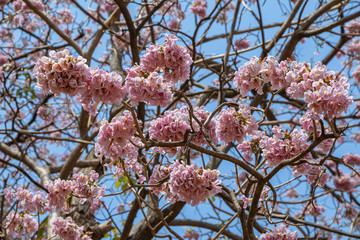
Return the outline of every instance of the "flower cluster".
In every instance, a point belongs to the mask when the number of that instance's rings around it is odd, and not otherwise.
[[[237,40],[236,40],[234,44],[236,49],[239,50],[248,48],[250,45],[250,41],[246,39],[239,39]]]
[[[78,173],[73,175],[73,180],[62,180],[58,179],[45,185],[49,192],[46,197],[48,203],[48,207],[52,208],[66,212],[69,212],[69,206],[67,203],[69,196],[72,195],[81,198],[80,203],[83,203],[88,200],[91,204],[90,209],[92,213],[99,209],[101,205],[101,199],[105,192],[105,186],[99,187],[96,183],[99,176],[93,169],[87,177],[82,173]]]
[[[169,142],[180,141],[184,140],[185,135],[187,131],[191,132],[193,128],[195,136],[192,140],[195,144],[201,145],[207,143],[202,133],[199,125],[194,119],[189,117],[189,111],[186,107],[182,107],[182,108],[171,111],[166,111],[164,115],[154,120],[150,124],[149,133],[151,138],[155,139],[162,142]],[[194,109],[194,116],[200,121],[203,125],[210,113],[206,112],[204,107],[198,107]],[[215,120],[210,120],[209,124],[206,126],[205,130],[209,135],[213,142],[216,143],[217,141],[215,129]],[[171,148],[169,154],[174,155],[178,149],[175,148]],[[192,120],[190,125],[190,119]]]
[[[256,130],[251,136],[251,140],[245,141],[244,141],[237,146],[237,148],[243,155],[244,160],[250,163],[252,160],[253,159],[252,156],[253,153],[259,153],[261,149],[260,148],[259,143],[261,139],[261,138],[265,136],[265,132]]]
[[[275,227],[273,231],[270,233],[261,234],[260,239],[261,240],[282,240],[280,239],[289,240],[297,240],[298,238],[298,234],[295,230],[295,232],[291,232],[287,227],[286,225],[282,224],[278,227]]]
[[[124,97],[126,93],[126,89],[122,85],[123,80],[121,76],[114,72],[108,72],[104,70],[100,69],[96,67],[96,68],[90,70],[91,74],[91,77],[88,83],[87,90],[81,97],[81,101],[84,107],[87,111],[96,111],[96,105],[94,110],[94,106],[90,106],[92,102],[102,102],[106,104],[112,104],[121,102]]]
[[[19,203],[18,208],[22,208],[24,212],[43,212],[47,209],[46,207],[46,203],[43,199],[44,194],[38,191],[34,193],[29,190],[22,187],[19,187],[14,189],[14,193],[11,188],[6,188],[4,191],[6,197],[9,202],[12,202],[16,196],[16,199]]]
[[[359,34],[360,32],[360,20],[358,19],[356,19],[352,21],[347,24],[346,23],[345,29],[350,33],[355,34]]]
[[[318,203],[314,202],[302,207],[302,211],[304,212],[305,216],[312,215],[310,216],[315,216],[315,217],[323,215],[322,214],[322,212],[325,212],[325,208],[322,206],[317,205],[317,204]]]
[[[360,166],[360,155],[356,154],[345,154],[343,158],[345,163],[348,164],[359,166]]]
[[[207,2],[206,0],[194,0],[190,8],[191,12],[200,17],[203,18],[206,16]]]
[[[58,217],[54,220],[53,225],[53,233],[57,235],[63,239],[64,240],[91,240],[90,236],[86,235],[85,235],[83,230],[84,228],[83,226],[79,227],[72,219],[70,216],[65,219],[61,217]]]
[[[233,142],[238,141],[240,144],[246,136],[246,134],[251,134],[258,129],[258,126],[255,118],[251,115],[251,111],[249,106],[239,105],[239,111],[232,107],[226,109],[222,109],[216,118],[216,133],[220,141],[221,141],[225,144],[229,142]]]
[[[40,106],[37,111],[37,115],[42,119],[47,122],[53,121],[52,120],[54,116],[54,112],[52,108],[47,106]]]
[[[352,103],[352,97],[347,96],[349,87],[348,79],[342,76],[338,76],[334,71],[329,71],[326,66],[319,62],[312,68],[309,63],[301,63],[294,61],[282,61],[279,63],[274,57],[270,56],[262,60],[254,57],[239,69],[235,74],[233,81],[235,85],[239,90],[242,96],[246,96],[254,88],[259,94],[263,94],[261,85],[262,81],[270,84],[272,90],[277,90],[283,88],[287,88],[287,92],[292,98],[297,99],[303,98],[308,105],[309,109],[315,114],[327,116],[330,120],[338,116],[344,111],[346,112]]]
[[[341,175],[335,178],[334,179],[334,185],[336,189],[346,192],[351,192],[356,190],[355,185],[355,183],[350,175],[344,175],[342,172]]]
[[[21,239],[30,239],[33,234],[38,230],[38,222],[31,215],[27,214],[21,214],[13,212],[11,212],[7,215],[5,224],[6,228],[6,232],[7,236],[10,240]]]
[[[200,236],[200,234],[194,230],[193,229],[189,229],[185,232],[184,239],[193,240],[198,240]]]
[[[156,72],[146,73],[148,72],[142,72],[140,66],[135,65],[130,69],[126,69],[128,74],[125,86],[129,95],[128,95],[134,105],[138,105],[140,102],[144,102],[150,105],[155,106],[159,106],[164,107],[170,103],[172,96],[171,90],[170,89],[171,85],[164,80],[163,76]]]
[[[100,187],[96,184],[97,180],[98,182],[99,174],[92,170],[88,176],[85,175],[81,172],[77,173],[73,175],[73,180],[75,183],[75,187],[72,194],[80,198],[81,198],[80,203],[81,204],[87,201],[90,203],[90,211],[94,214],[96,210],[98,210],[101,206],[101,198],[104,196],[105,192],[105,185],[101,187]]]
[[[152,72],[156,71],[165,73],[163,76],[167,83],[168,82],[175,84],[179,81],[184,81],[189,78],[190,66],[193,62],[186,48],[180,46],[176,44],[177,39],[175,35],[166,35],[166,39],[163,46],[159,44],[152,45],[146,49],[146,53],[142,57],[140,62],[141,70],[144,72]]]
[[[161,192],[167,193],[166,197],[170,203],[174,203],[177,201],[184,201],[192,206],[195,206],[206,201],[207,197],[215,195],[222,190],[220,186],[221,182],[218,178],[219,171],[197,168],[194,164],[188,165],[181,164],[179,161],[175,161],[172,165],[168,167],[156,165],[154,168],[153,173],[148,184],[156,184],[165,180],[160,186],[151,188],[155,194],[159,194]],[[168,180],[165,178],[169,176]]]
[[[306,149],[309,145],[307,141],[307,135],[304,130],[295,129],[289,134],[287,130],[284,132],[282,131],[282,127],[274,126],[272,130],[273,134],[273,137],[264,136],[260,141],[260,146],[263,150],[263,156],[265,156],[269,167],[273,167],[277,165],[284,160],[293,158],[299,154]],[[306,157],[311,159],[311,155],[307,154]]]
[[[132,157],[137,157],[137,151],[135,146],[131,147],[132,145],[130,141],[134,139],[133,135],[135,134],[136,130],[135,126],[135,122],[132,115],[129,111],[124,111],[123,115],[113,118],[109,124],[106,120],[102,120],[102,125],[99,130],[98,139],[95,145],[95,151],[99,158],[103,156],[107,157],[114,161],[117,161],[119,157],[129,158]]]
[[[258,94],[263,94],[261,83],[261,78],[259,77],[259,73],[261,69],[261,62],[259,58],[255,57],[254,57],[249,61],[247,62],[236,71],[235,74],[233,81],[235,86],[240,92],[240,93],[244,98],[252,89],[256,90]]]
[[[314,185],[318,183],[320,186],[324,186],[330,179],[330,175],[326,172],[319,166],[315,166],[307,164],[308,163],[304,163],[302,164],[296,165],[293,169],[292,174],[296,177],[301,175],[306,176],[309,184]]]
[[[86,60],[80,56],[76,58],[70,54],[68,49],[63,49],[65,50],[59,52],[51,51],[49,53],[49,57],[43,57],[38,60],[35,65],[33,72],[37,77],[37,85],[41,88],[44,93],[50,91],[58,96],[62,93],[70,94],[68,95],[73,96],[79,93],[83,93],[87,90],[87,86],[90,79],[90,69],[86,64]]]
[[[353,73],[354,78],[358,85],[360,85],[360,65],[358,65],[355,69]]]
[[[352,97],[348,96],[349,83],[347,78],[343,77],[337,77],[336,73],[332,71],[328,71],[327,67],[319,62],[311,69],[310,68],[309,64],[292,62],[291,67],[292,69],[291,74],[287,74],[287,77],[291,80],[291,84],[287,90],[287,93],[292,97],[296,99],[303,98],[312,112],[319,115],[324,115],[331,119],[340,115],[344,111],[346,112],[349,107],[352,103]]]
[[[61,93],[69,94],[71,96],[80,95],[80,101],[86,110],[95,113],[97,107],[90,104],[94,101],[97,102],[101,101],[107,104],[113,104],[122,100],[125,95],[126,91],[124,87],[122,87],[122,80],[121,76],[113,72],[109,73],[107,71],[96,68],[92,69],[86,64],[86,60],[80,56],[77,58],[71,55],[68,49],[57,52],[51,50],[48,57],[41,57],[36,63],[33,72],[37,77],[37,86],[41,88],[43,92],[47,93],[49,90],[57,96]]]

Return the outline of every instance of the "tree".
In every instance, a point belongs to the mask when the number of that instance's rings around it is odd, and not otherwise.
[[[360,185],[360,163],[359,100],[360,68],[358,64],[360,52],[360,3],[354,0],[228,1],[184,1],[170,0],[138,1],[110,0],[79,1],[73,0],[0,0],[1,13],[0,52],[1,99],[0,148],[1,194],[0,227],[1,239],[173,239],[346,239],[360,239],[360,202],[358,190]]]

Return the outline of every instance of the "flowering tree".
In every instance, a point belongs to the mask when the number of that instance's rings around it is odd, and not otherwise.
[[[243,0],[189,1],[167,0],[141,1],[105,0],[82,1],[70,0],[0,0],[1,19],[0,40],[1,115],[0,122],[0,205],[0,239],[63,239],[67,240],[104,239],[236,239],[360,239],[360,200],[358,191],[360,184],[359,118],[360,50],[360,2],[353,0],[313,0],[269,1]]]

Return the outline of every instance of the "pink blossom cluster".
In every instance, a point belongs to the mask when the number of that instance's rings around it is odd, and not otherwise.
[[[5,226],[6,228],[6,232],[8,239],[12,240],[21,239],[30,239],[34,233],[38,230],[38,224],[37,220],[30,215],[25,213],[26,214],[20,214],[16,212],[11,212],[7,215],[6,220]]]
[[[192,206],[195,206],[206,201],[207,197],[215,195],[221,191],[221,181],[218,179],[219,171],[198,168],[193,164],[189,165],[185,165],[176,160],[172,165],[168,167],[156,165],[153,170],[153,173],[148,184],[155,184],[163,182],[159,187],[152,187],[151,190],[157,195],[161,192],[167,193],[166,197],[170,203],[174,203],[177,201],[184,201]],[[165,178],[169,176],[168,180]]]
[[[259,145],[261,138],[265,136],[265,133],[262,131],[255,130],[251,136],[251,140],[245,141],[244,141],[237,146],[237,149],[243,154],[244,160],[250,163],[251,163],[253,159],[252,156],[253,153],[259,153],[260,151],[261,150]]]
[[[15,0],[12,4],[15,12],[20,11],[25,11],[29,10],[29,8],[23,1],[19,0]],[[31,0],[30,2],[34,5],[41,11],[45,10],[44,9],[44,4],[39,0]]]
[[[200,236],[198,232],[197,232],[192,229],[190,229],[186,231],[184,237],[184,239],[193,240],[198,240]]]
[[[144,102],[150,105],[163,107],[167,106],[170,102],[172,98],[171,85],[165,81],[164,77],[157,72],[153,72],[149,73],[141,71],[141,66],[135,65],[130,69],[126,69],[127,73],[128,73],[125,86],[129,95],[128,96],[131,100],[133,105],[137,105],[141,102]]]
[[[292,174],[296,177],[301,175],[306,176],[309,184],[314,185],[318,183],[321,186],[323,186],[330,181],[330,176],[327,172],[323,172],[322,168],[320,166],[316,166],[305,163],[302,164],[296,165],[293,169]]]
[[[302,211],[304,212],[305,216],[306,216],[310,215],[315,217],[323,215],[322,214],[322,212],[325,212],[325,208],[322,206],[317,205],[317,204],[315,201],[313,204],[311,203],[307,205],[302,207]]]
[[[105,186],[99,187],[96,183],[99,176],[93,169],[87,177],[82,173],[78,173],[73,175],[73,180],[65,180],[57,179],[53,182],[51,181],[45,185],[49,192],[46,197],[48,204],[49,209],[53,208],[54,209],[66,212],[69,212],[69,205],[67,204],[68,198],[72,195],[81,198],[80,202],[82,205],[85,201],[89,201],[91,204],[90,209],[92,213],[93,213],[101,207],[101,199],[105,192]]]
[[[135,174],[137,178],[137,182],[141,183],[145,181],[147,179],[146,178],[143,174],[143,167],[135,157],[131,157],[126,159],[121,159],[121,160],[114,163],[114,168],[112,168],[112,163],[106,165],[112,170],[113,174],[119,178],[123,176],[124,174],[124,170]],[[131,143],[128,144],[130,148],[134,148],[134,154],[138,149],[133,146]],[[139,139],[134,139],[134,142],[139,145],[141,145]],[[138,140],[138,142],[135,141]]]
[[[344,202],[342,210],[343,209],[345,210],[343,215],[341,215],[347,219],[351,220],[351,221],[355,219],[358,213],[358,210],[353,203],[345,203]]]
[[[77,58],[71,55],[68,49],[63,50],[58,52],[52,51],[49,52],[49,57],[44,56],[37,61],[33,70],[33,72],[37,77],[37,86],[41,88],[44,93],[50,91],[58,96],[62,93],[70,94],[68,95],[75,96],[76,94],[83,93],[87,90],[87,86],[90,78],[90,72],[89,68],[86,64],[86,60],[80,56]]]
[[[284,195],[285,196],[289,198],[296,198],[294,199],[298,198],[299,194],[298,195],[298,190],[297,192],[294,188],[290,188],[292,189],[287,190]]]
[[[233,142],[237,141],[241,144],[247,134],[251,134],[258,129],[258,126],[255,118],[251,115],[251,111],[249,106],[244,105],[240,104],[238,111],[234,107],[230,107],[226,109],[222,109],[216,118],[216,133],[220,141],[222,141],[224,145],[229,142]]]
[[[43,212],[47,210],[46,203],[43,198],[44,194],[38,191],[34,193],[29,190],[22,187],[14,188],[14,192],[13,193],[12,188],[8,188],[4,189],[4,192],[6,197],[9,202],[13,202],[14,198],[15,200],[15,197],[19,204],[18,207],[19,208],[23,209],[24,212]]]
[[[46,198],[48,202],[48,206],[53,208],[54,209],[66,212],[70,211],[68,204],[65,203],[68,199],[68,198],[74,189],[75,185],[74,181],[69,180],[65,180],[57,179],[54,182],[50,181],[49,183],[45,185],[49,192],[46,196]]]
[[[129,158],[133,157],[137,158],[137,151],[135,147],[130,147],[132,146],[131,142],[134,138],[133,136],[136,131],[135,122],[130,111],[124,111],[123,115],[113,118],[109,124],[106,120],[103,120],[99,132],[97,141],[95,145],[95,151],[100,159],[104,156],[109,158],[114,161],[117,161],[119,157]]]
[[[79,227],[73,220],[70,216],[65,219],[61,217],[57,217],[53,222],[53,233],[62,238],[60,239],[67,240],[91,240],[90,236],[84,234],[84,228],[83,226]]]
[[[356,39],[352,39],[347,45],[347,49],[346,52],[351,55],[355,55],[359,56],[360,54],[360,39],[358,38],[354,38]]]
[[[252,89],[256,90],[258,94],[263,94],[261,83],[261,79],[259,75],[261,68],[261,61],[260,59],[256,57],[252,57],[250,61],[247,62],[236,71],[235,74],[233,81],[235,86],[240,92],[240,93],[244,98]]]
[[[360,155],[356,154],[345,154],[343,158],[345,163],[352,165],[360,166]]]
[[[188,131],[191,132],[193,127],[195,136],[192,140],[195,144],[202,145],[207,143],[202,132],[198,123],[192,118],[191,124],[190,126],[190,121],[189,110],[185,107],[171,111],[166,111],[164,115],[154,120],[150,124],[149,133],[151,138],[162,142],[166,142],[183,141],[187,130]],[[194,115],[203,125],[210,114],[206,111],[204,107],[196,107],[194,110]],[[217,139],[215,130],[216,126],[215,120],[212,119],[206,127],[205,130],[213,141],[216,145]],[[170,151],[168,153],[173,156],[178,149],[174,148],[165,148]]]
[[[41,88],[43,92],[47,93],[49,90],[57,96],[61,93],[69,94],[71,96],[78,95],[83,106],[86,110],[96,114],[96,104],[91,104],[94,102],[103,102],[107,104],[113,104],[117,102],[121,102],[126,93],[126,89],[122,85],[122,80],[121,76],[114,72],[108,73],[107,71],[97,68],[92,69],[86,64],[86,60],[80,56],[77,58],[71,55],[68,49],[57,52],[51,50],[48,57],[44,56],[37,61],[33,70],[33,72],[37,77],[37,86]]]
[[[74,17],[70,10],[68,9],[61,9],[57,12],[60,18],[59,19],[61,24],[69,24],[73,23],[74,19]]]
[[[360,32],[360,20],[358,19],[356,19],[352,21],[347,24],[346,23],[345,29],[350,33],[355,34],[359,34]]]
[[[237,40],[236,40],[234,44],[236,49],[239,50],[248,48],[250,45],[250,41],[246,39],[239,39]]]
[[[358,65],[355,69],[353,73],[353,76],[357,84],[360,85],[360,65]]]
[[[331,119],[338,116],[344,111],[346,112],[352,103],[352,97],[349,97],[348,90],[350,86],[347,78],[338,75],[333,71],[329,71],[326,66],[319,62],[312,68],[309,63],[301,63],[294,61],[282,61],[279,63],[274,57],[270,56],[262,60],[254,57],[242,66],[239,69],[235,74],[233,81],[235,85],[239,90],[242,96],[246,96],[250,91],[254,89],[260,94],[262,94],[262,82],[271,84],[271,90],[277,90],[283,88],[287,88],[287,92],[292,98],[299,99],[303,97],[309,108],[314,114],[324,115]]]
[[[272,129],[273,137],[264,136],[260,141],[260,146],[263,152],[263,156],[265,157],[270,168],[276,166],[284,160],[293,158],[299,154],[306,149],[309,145],[307,141],[307,135],[304,130],[295,129],[289,134],[287,130],[284,132],[282,131],[282,127],[274,126]],[[305,157],[312,158],[308,153]]]
[[[122,81],[123,83],[122,77],[118,74],[114,72],[108,72],[104,70],[97,68],[90,69],[91,77],[88,83],[87,90],[81,97],[81,101],[85,110],[92,112],[96,112],[96,105],[92,107],[92,102],[102,102],[108,104],[120,103],[124,97],[126,93],[126,89],[122,85]]]
[[[355,183],[350,175],[346,175],[340,172],[340,176],[334,178],[334,185],[336,189],[346,192],[351,192],[356,191],[355,184]]]
[[[256,57],[254,57],[249,61],[239,68],[239,69],[235,74],[233,81],[235,85],[239,90],[242,96],[245,97],[253,88],[259,93],[257,94],[262,94],[262,81],[266,83],[271,83],[271,90],[277,90],[290,85],[290,82],[286,75],[287,75],[288,71],[288,61],[282,61],[279,63],[273,56],[269,56],[262,60]]]
[[[298,238],[298,234],[295,230],[295,232],[291,232],[287,227],[286,225],[282,224],[278,227],[273,228],[275,229],[270,233],[266,233],[262,234],[261,233],[260,240],[297,240]]]
[[[166,40],[164,41],[164,45],[157,44],[153,45],[146,49],[146,53],[142,57],[140,62],[141,70],[144,72],[153,72],[155,71],[164,73],[163,77],[166,82],[170,83],[175,84],[179,81],[184,81],[189,78],[190,66],[193,62],[186,48],[183,47],[176,44],[177,38],[175,35],[166,35]]]
[[[52,120],[54,116],[54,112],[52,108],[45,106],[40,106],[37,111],[37,115],[42,119],[47,122],[53,121]]]
[[[83,204],[87,200],[90,204],[90,211],[94,214],[96,210],[100,209],[101,205],[101,198],[104,196],[105,192],[105,185],[101,187],[100,187],[96,184],[97,180],[98,182],[99,174],[97,173],[93,170],[92,169],[88,176],[85,175],[81,172],[77,173],[73,175],[73,181],[75,182],[75,186],[72,194],[80,198],[81,198],[80,203],[81,204]]]
[[[207,1],[205,0],[194,0],[190,8],[191,12],[196,15],[197,15],[201,18],[202,18],[206,17],[207,3]]]
[[[358,133],[356,133],[351,136],[352,140],[353,139],[358,143],[360,143],[360,132]]]

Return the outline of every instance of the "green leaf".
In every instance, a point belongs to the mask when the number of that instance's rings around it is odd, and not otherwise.
[[[121,181],[116,181],[115,183],[115,187],[116,189],[121,185]]]

